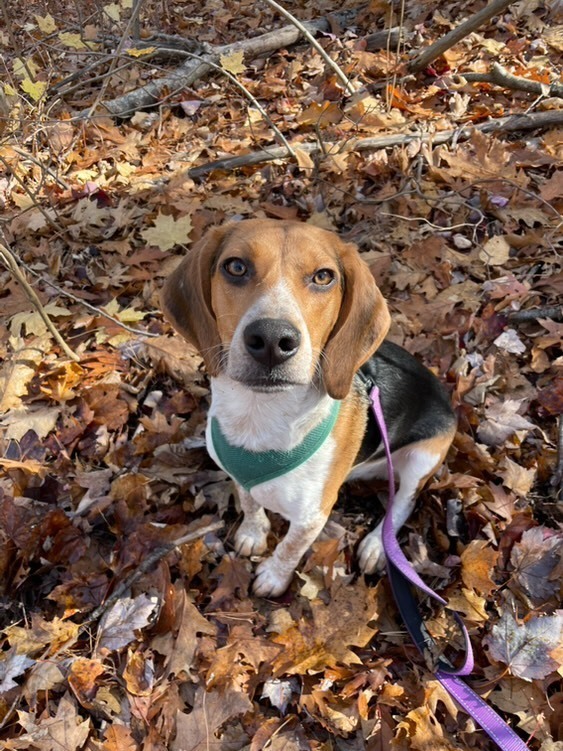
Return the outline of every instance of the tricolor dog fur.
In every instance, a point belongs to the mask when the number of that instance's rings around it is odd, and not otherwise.
[[[290,523],[287,534],[257,568],[253,591],[260,596],[278,596],[286,590],[303,555],[322,531],[344,480],[387,476],[379,432],[369,408],[366,375],[378,385],[390,439],[394,470],[399,481],[393,524],[397,531],[411,514],[417,491],[444,459],[455,432],[455,419],[446,393],[435,376],[401,347],[384,340],[391,322],[386,302],[355,245],[343,242],[335,233],[294,221],[250,219],[211,229],[181,262],[164,284],[162,301],[165,314],[180,334],[200,351],[211,380],[211,404],[206,434],[208,450],[213,460],[233,477],[244,518],[234,537],[235,550],[242,556],[258,556],[266,553],[270,523],[266,511],[279,513]],[[359,546],[359,563],[364,572],[371,573],[383,565],[381,524],[363,538]]]

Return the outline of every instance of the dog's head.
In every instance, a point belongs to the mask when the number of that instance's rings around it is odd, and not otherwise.
[[[166,281],[162,294],[163,311],[176,329],[200,351],[210,375],[222,373],[258,391],[278,391],[319,381],[333,398],[343,399],[349,391],[355,372],[375,351],[387,333],[390,321],[386,303],[371,274],[354,245],[345,243],[334,233],[294,221],[247,220],[213,229],[188,254]]]

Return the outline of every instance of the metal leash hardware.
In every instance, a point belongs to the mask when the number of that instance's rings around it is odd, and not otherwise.
[[[371,381],[370,399],[385,450],[389,479],[389,498],[383,525],[383,547],[386,558],[387,570],[396,604],[412,639],[423,656],[434,642],[426,630],[411,584],[442,605],[447,607],[447,601],[431,589],[418,575],[400,548],[393,525],[392,515],[395,496],[395,485],[389,440],[380,400],[378,387]],[[471,674],[474,665],[472,649],[468,632],[459,613],[452,611],[459,626],[465,642],[464,662],[457,668],[442,658],[434,675],[458,703],[482,728],[503,751],[529,751],[527,745],[503,719],[476,693],[466,683],[461,677]]]

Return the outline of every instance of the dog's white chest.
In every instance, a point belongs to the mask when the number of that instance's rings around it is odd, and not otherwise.
[[[290,521],[295,518],[315,516],[319,513],[320,502],[334,456],[335,440],[330,436],[311,457],[294,469],[271,480],[257,484],[248,491],[243,490],[234,480],[240,492],[248,493],[257,504],[268,510],[279,514]],[[207,449],[214,461],[224,470],[228,471],[222,464],[213,444],[211,429],[209,420],[206,431]]]

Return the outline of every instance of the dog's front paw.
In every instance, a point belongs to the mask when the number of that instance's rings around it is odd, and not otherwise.
[[[290,584],[294,571],[292,570],[288,572],[281,568],[278,560],[273,556],[262,561],[257,568],[255,580],[253,586],[253,590],[256,595],[263,597],[276,597],[284,593]]]
[[[234,539],[234,546],[237,554],[248,557],[263,554],[267,548],[267,542],[268,528],[254,523],[245,523],[244,520],[236,532]]]
[[[378,527],[365,536],[360,543],[358,548],[359,564],[362,571],[367,574],[384,571],[385,565],[385,556],[383,546],[381,529]]]

